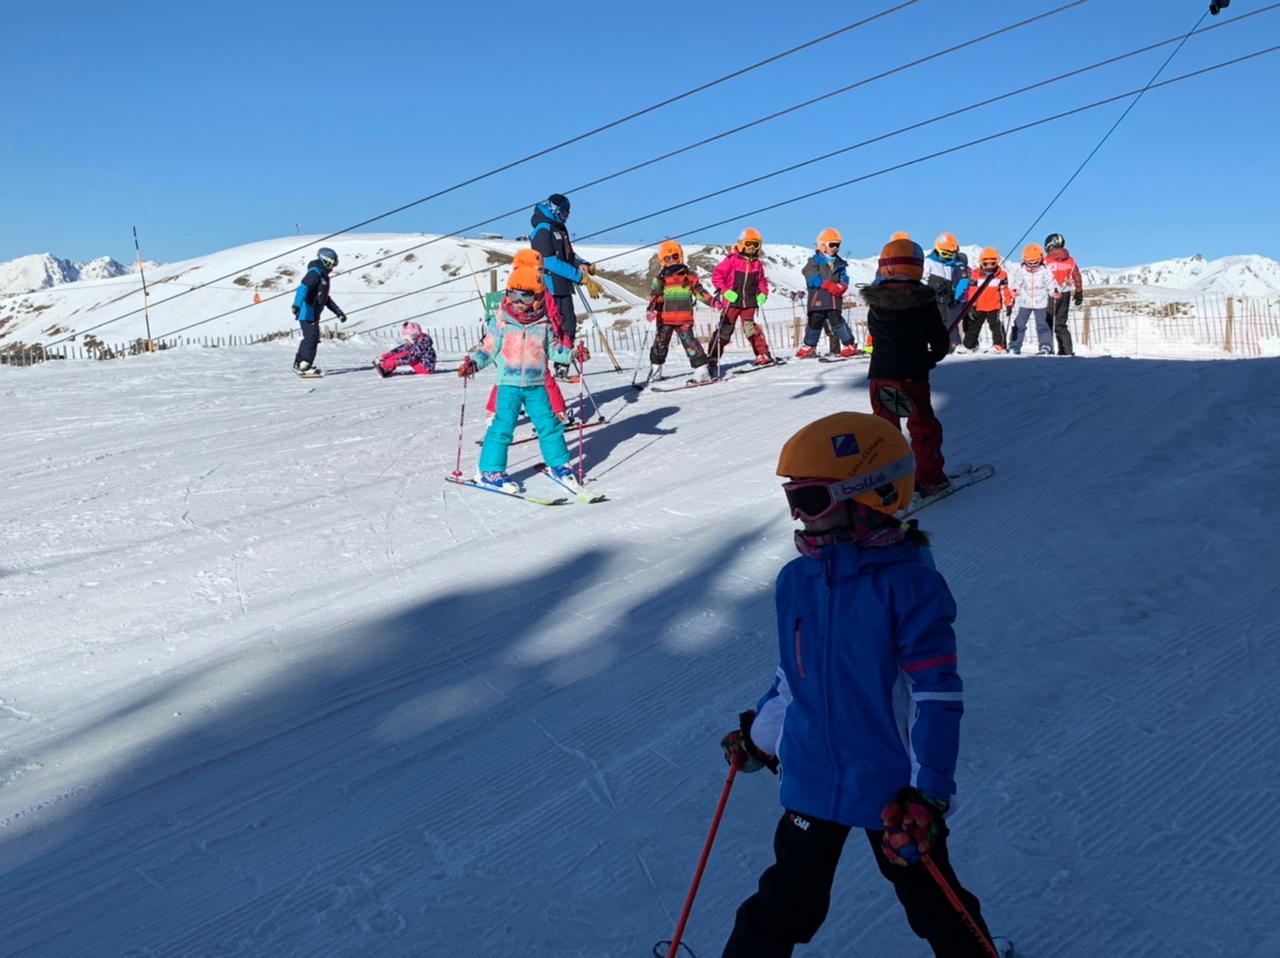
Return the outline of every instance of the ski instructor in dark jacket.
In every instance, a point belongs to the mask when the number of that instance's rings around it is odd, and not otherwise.
[[[928,372],[949,353],[949,332],[940,318],[936,291],[923,284],[924,258],[922,247],[910,240],[893,240],[881,250],[875,282],[861,291],[869,308],[868,329],[875,343],[868,376],[873,413],[900,427],[900,419],[905,415],[916,463],[915,488],[925,497],[948,487],[942,451],[943,429],[932,409]]]
[[[570,212],[570,203],[567,197],[557,193],[535,206],[531,219],[532,230],[529,237],[531,247],[542,255],[550,292],[559,314],[564,333],[572,343],[576,335],[577,321],[574,302],[575,286],[584,282],[587,275],[594,273],[594,265],[575,255],[566,225]],[[558,362],[555,366],[556,377],[564,379],[568,373],[568,365]]]
[[[345,323],[347,316],[329,296],[330,275],[339,261],[335,250],[326,247],[320,249],[315,260],[308,264],[308,269],[295,294],[292,312],[300,324],[301,341],[295,357],[294,369],[301,376],[317,376],[321,374],[314,364],[319,340],[319,324],[321,313],[326,307]]]

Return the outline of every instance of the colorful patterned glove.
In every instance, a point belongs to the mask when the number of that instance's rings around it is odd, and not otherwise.
[[[733,305],[738,301],[739,295],[733,290],[729,290],[721,293],[721,298],[726,304]]]
[[[895,799],[881,810],[883,829],[881,848],[886,858],[894,864],[904,866],[918,863],[946,833],[942,818],[949,805],[948,798],[928,797],[912,786],[901,790]]]
[[[736,758],[740,772],[752,773],[767,768],[776,775],[778,771],[778,758],[769,755],[757,747],[750,738],[750,730],[756,714],[754,710],[746,710],[739,715],[739,728],[732,731],[722,738],[721,745],[727,763],[733,764]]]
[[[757,307],[762,307],[767,300],[768,296],[767,294],[762,292],[757,294],[756,299],[756,303]]]
[[[1077,290],[1074,295],[1073,300],[1074,305],[1078,307],[1082,306],[1083,302],[1083,291]]]
[[[461,362],[457,372],[459,377],[463,378],[467,378],[474,374],[477,370],[477,366],[470,356],[465,356]]]

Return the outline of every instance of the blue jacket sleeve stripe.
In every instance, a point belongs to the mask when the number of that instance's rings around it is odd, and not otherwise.
[[[575,283],[581,282],[582,274],[580,270],[557,257],[544,257],[544,266],[547,271]]]

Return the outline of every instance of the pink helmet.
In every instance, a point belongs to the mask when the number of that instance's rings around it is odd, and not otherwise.
[[[410,322],[406,321],[402,327],[402,337],[407,342],[413,341],[422,334],[422,327],[416,322]]]

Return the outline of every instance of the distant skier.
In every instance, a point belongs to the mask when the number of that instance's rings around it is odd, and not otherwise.
[[[937,237],[934,248],[925,262],[924,282],[935,291],[938,312],[944,325],[948,327],[951,346],[956,347],[961,341],[959,330],[950,326],[950,320],[956,304],[963,302],[970,282],[970,270],[967,256],[959,250],[958,243],[954,235],[944,232]]]
[[[332,248],[325,247],[318,250],[317,258],[309,263],[306,273],[297,289],[292,307],[293,314],[300,324],[301,340],[296,354],[293,368],[300,376],[313,377],[322,375],[321,370],[314,365],[319,339],[319,321],[322,312],[326,307],[345,323],[347,316],[330,297],[330,275],[338,263],[338,256]]]
[[[807,424],[783,445],[777,468],[792,518],[804,523],[794,536],[799,556],[783,567],[776,584],[778,668],[771,687],[721,743],[727,760],[746,772],[782,768],[779,798],[784,811],[772,838],[776,861],[759,877],[758,890],[741,904],[723,958],[783,958],[814,937],[827,916],[837,865],[851,830],[863,830],[881,875],[892,884],[912,931],[943,958],[984,958],[992,945],[978,899],[962,886],[948,858],[946,815],[954,792],[963,701],[953,626],[957,607],[944,578],[935,568],[924,532],[893,517],[913,496],[913,458],[900,432],[878,417],[844,411]],[[978,929],[972,932],[922,860],[926,854]],[[931,324],[938,326],[933,293],[921,286]],[[851,948],[833,944],[833,953],[852,954]]]
[[[709,306],[714,298],[702,285],[698,277],[686,264],[683,248],[675,240],[668,240],[660,245],[658,256],[660,269],[652,281],[647,319],[657,323],[649,358],[651,362],[650,381],[660,378],[667,356],[672,333],[677,336],[693,371],[692,381],[701,382],[709,378],[707,355],[693,331],[695,299]]]
[[[577,324],[574,297],[577,284],[597,285],[588,277],[595,272],[595,266],[574,253],[566,224],[570,214],[570,202],[566,196],[557,193],[549,196],[547,200],[535,206],[531,219],[530,245],[543,257],[545,271],[549,278],[550,294],[563,331],[571,343],[576,338]],[[562,379],[568,377],[569,365],[565,363],[555,363],[555,375]]]
[[[1065,246],[1065,240],[1061,233],[1053,233],[1045,238],[1046,262],[1063,293],[1051,304],[1050,320],[1056,340],[1058,355],[1074,356],[1073,341],[1068,322],[1069,312],[1072,301],[1077,308],[1083,304],[1083,283],[1078,265]]]
[[[558,382],[548,366],[545,382],[553,413],[565,424],[570,424],[574,416],[568,409]],[[573,340],[565,334],[553,296],[547,296],[544,300],[548,318],[555,334],[556,342],[567,350],[572,350]],[[542,255],[535,250],[527,248],[515,252],[512,261],[512,271],[528,266],[542,273],[545,284],[547,278]],[[486,429],[496,413],[498,386],[494,384],[486,406],[487,414]],[[580,357],[584,363],[590,355],[583,346]]]
[[[762,246],[762,235],[752,227],[743,230],[734,247],[717,266],[713,272],[712,281],[718,297],[724,305],[718,329],[711,339],[708,349],[711,376],[715,376],[724,349],[732,338],[736,323],[741,319],[744,333],[754,352],[756,365],[765,365],[773,362],[762,325],[755,322],[757,310],[762,308],[769,295],[769,285],[761,258]]]
[[[481,344],[461,361],[457,374],[466,378],[496,361],[499,376],[496,415],[486,431],[475,482],[510,492],[520,492],[520,486],[506,473],[509,449],[520,412],[525,411],[536,430],[543,459],[551,472],[564,483],[577,486],[564,437],[564,427],[552,410],[545,383],[548,360],[569,363],[571,352],[557,341],[546,311],[547,288],[542,275],[535,269],[524,267],[513,270],[508,278],[506,294]]]
[[[857,350],[853,343],[853,335],[842,315],[843,299],[849,287],[847,262],[838,255],[842,240],[838,230],[827,228],[820,233],[816,241],[816,250],[803,267],[807,291],[807,323],[802,347],[797,350],[797,358],[809,358],[814,356],[825,327],[833,332],[841,344],[840,355],[846,357],[853,356]]]
[[[398,348],[387,352],[375,363],[375,367],[383,378],[393,375],[400,366],[407,366],[417,375],[430,375],[435,371],[437,359],[432,340],[429,334],[425,333],[419,323],[406,321],[402,326],[402,345]]]
[[[1004,329],[1000,316],[1001,308],[1008,308],[1013,301],[1008,282],[1008,274],[1000,265],[1000,253],[993,248],[987,247],[980,253],[979,266],[972,271],[971,282],[966,295],[973,302],[963,321],[963,347],[968,350],[977,350],[983,322],[987,324],[991,333],[994,352],[1006,352],[1006,343]]]
[[[900,428],[900,418],[905,416],[916,461],[915,488],[927,497],[948,487],[942,450],[943,428],[932,410],[929,371],[948,355],[949,345],[946,329],[938,319],[938,305],[935,291],[921,282],[925,258],[919,245],[909,240],[895,240],[882,248],[874,283],[862,289],[862,296],[869,308],[867,323],[876,343],[867,376],[873,412]]]
[[[1031,243],[1024,248],[1022,264],[1012,288],[1015,304],[1019,308],[1009,336],[1009,352],[1020,354],[1028,319],[1035,319],[1040,355],[1053,355],[1052,335],[1048,320],[1051,304],[1062,293],[1052,271],[1045,266],[1043,248],[1038,244]],[[1006,315],[1011,314],[1012,308],[1007,306]]]

